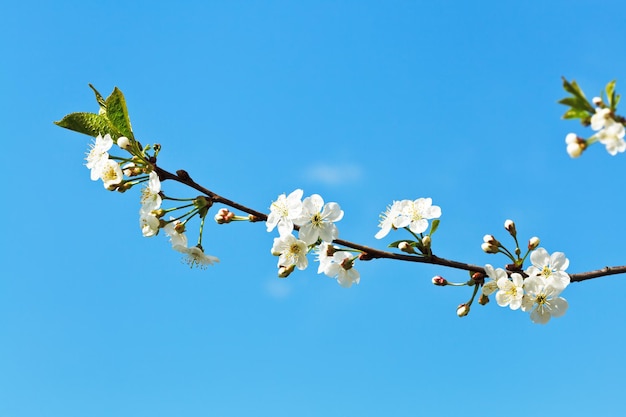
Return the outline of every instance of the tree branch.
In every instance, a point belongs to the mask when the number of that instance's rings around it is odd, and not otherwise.
[[[430,264],[438,265],[450,268],[474,272],[480,272],[485,273],[484,267],[438,257],[434,255],[428,256],[421,256],[389,252],[344,240],[340,239],[336,239],[332,243],[364,252],[363,259],[388,259]],[[252,221],[267,221],[267,215],[214,193],[193,180],[185,170],[179,170],[174,174],[155,165],[155,169],[161,181],[172,180],[185,185],[209,197],[213,203],[220,203],[253,216]],[[581,282],[587,280],[610,275],[622,274],[626,274],[626,265],[624,266],[615,266],[611,267],[607,266],[601,269],[582,273],[570,274],[570,278],[571,282]]]

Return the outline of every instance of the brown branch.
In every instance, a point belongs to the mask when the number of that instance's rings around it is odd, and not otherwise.
[[[366,258],[373,259],[390,259],[411,262],[431,264],[473,272],[480,272],[485,273],[484,267],[438,257],[434,255],[428,256],[421,256],[389,252],[344,240],[340,239],[335,239],[333,243],[363,252]],[[175,174],[169,172],[155,165],[155,169],[161,181],[172,180],[184,184],[209,197],[213,203],[220,203],[248,214],[254,216],[253,221],[267,221],[267,215],[243,205],[223,197],[207,189],[193,180],[186,171],[180,170]],[[579,282],[604,276],[620,274],[626,274],[626,266],[616,266],[610,267],[608,266],[601,269],[582,273],[570,274],[571,282]]]

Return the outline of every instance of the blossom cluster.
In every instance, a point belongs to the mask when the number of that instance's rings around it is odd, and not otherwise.
[[[266,224],[268,233],[277,228],[280,237],[275,238],[272,246],[271,253],[278,257],[278,273],[280,277],[286,277],[296,268],[300,270],[306,269],[308,265],[308,260],[307,256],[311,250],[316,249],[320,265],[317,272],[336,279],[341,286],[348,287],[359,282],[359,273],[353,268],[354,262],[358,257],[348,251],[337,248],[331,244],[338,236],[339,232],[335,223],[341,220],[344,214],[339,205],[333,202],[325,203],[320,195],[314,194],[303,199],[303,190],[297,189],[288,195],[282,194],[271,205]],[[296,227],[298,232],[297,237],[292,233]]]
[[[378,239],[385,237],[392,229],[407,228],[414,234],[422,234],[427,230],[429,225],[428,220],[441,217],[441,210],[439,206],[433,206],[431,198],[419,198],[415,200],[408,200],[394,201],[381,216],[381,220],[379,226],[382,229],[374,236]]]
[[[551,255],[543,248],[538,248],[530,254],[531,266],[524,271],[526,278],[516,271],[509,276],[505,270],[501,268],[494,269],[490,264],[485,265],[485,271],[490,280],[484,283],[482,287],[482,295],[488,296],[496,291],[496,302],[503,307],[509,306],[513,310],[521,310],[530,313],[530,318],[534,323],[544,324],[548,322],[551,317],[559,317],[566,313],[568,302],[559,295],[570,284],[570,277],[565,271],[569,265],[569,261],[562,252],[556,252]]]
[[[579,157],[588,146],[596,141],[604,145],[608,153],[613,156],[617,154],[626,151],[626,142],[624,138],[626,131],[623,124],[617,121],[613,117],[613,113],[610,108],[604,107],[596,107],[595,112],[591,117],[590,122],[591,128],[596,132],[593,136],[586,140],[577,136],[575,133],[569,133],[565,139],[567,152],[573,158]],[[601,103],[601,98],[595,98],[594,102]]]
[[[216,257],[205,254],[199,241],[197,246],[188,247],[184,224],[172,217],[169,222],[162,219],[166,211],[161,208],[162,202],[161,182],[156,172],[150,169],[150,164],[140,162],[144,158],[129,158],[114,157],[108,154],[115,142],[121,150],[130,150],[130,140],[123,136],[114,141],[110,134],[99,134],[90,146],[86,159],[86,167],[91,171],[90,176],[93,181],[102,180],[105,188],[111,191],[125,191],[133,186],[142,182],[146,183],[141,194],[141,206],[139,212],[139,223],[143,237],[152,237],[157,235],[160,229],[164,229],[172,244],[173,249],[184,254],[186,263],[191,266],[205,267],[219,261]],[[141,176],[147,171],[149,171],[147,176]],[[125,176],[133,179],[125,180]]]

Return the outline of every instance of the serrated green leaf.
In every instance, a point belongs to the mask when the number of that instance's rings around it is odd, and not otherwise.
[[[94,137],[100,134],[102,135],[109,134],[116,140],[120,135],[104,116],[102,115],[91,113],[70,113],[61,120],[53,123],[61,127],[81,133]]]
[[[125,136],[132,140],[134,138],[124,96],[121,91],[116,86],[114,90],[106,100],[106,116],[114,127],[124,136]]]
[[[103,97],[102,96],[96,89],[92,84],[88,84],[90,88],[94,91],[96,98],[97,101],[100,107],[104,110],[106,110],[106,103]]]
[[[572,107],[573,108],[583,108],[583,110],[586,106],[585,105],[578,97],[571,96],[562,99],[557,102],[561,104]]]
[[[581,119],[581,120],[589,118],[589,114],[587,110],[571,108],[570,110],[566,111],[562,117],[564,119]]]
[[[615,92],[615,86],[616,82],[617,81],[613,80],[608,83],[607,84],[605,88],[606,94],[609,99],[610,100],[613,96]]]
[[[418,242],[410,240],[402,239],[404,240],[399,240],[388,244],[388,247],[392,247],[397,248],[400,243],[405,242],[412,246],[412,247],[416,247],[417,243]]]
[[[430,235],[432,236],[438,228],[440,223],[440,220],[438,219],[436,219],[432,221]]]
[[[563,83],[563,88],[575,97],[579,99],[580,103],[579,108],[583,108],[587,110],[592,113],[595,111],[594,107],[589,103],[586,97],[583,92],[578,85],[573,79],[572,82],[567,81],[564,77],[562,77]]]

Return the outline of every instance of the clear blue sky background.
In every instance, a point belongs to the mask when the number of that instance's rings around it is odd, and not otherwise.
[[[342,238],[382,248],[401,233],[376,241],[378,213],[394,199],[430,197],[444,212],[433,250],[441,256],[478,264],[505,262],[480,250],[483,235],[489,232],[510,243],[501,225],[507,217],[516,220],[522,241],[537,234],[548,251],[565,251],[572,273],[625,263],[624,175],[626,155],[611,157],[598,145],[574,161],[565,152],[564,136],[570,132],[590,134],[576,122],[560,120],[561,76],[577,79],[591,98],[611,79],[626,87],[624,4],[619,1],[474,2],[448,1],[182,2],[23,1],[2,5],[2,82],[1,115],[4,232],[0,280],[0,417],[201,416],[616,416],[623,415],[626,276],[612,276],[572,285],[562,294],[571,304],[566,315],[543,326],[532,324],[527,314],[491,305],[474,307],[470,316],[459,320],[454,309],[471,296],[467,288],[437,288],[429,282],[435,273],[463,281],[465,272],[385,261],[358,264],[362,283],[346,290],[312,268],[279,281],[270,248],[274,237],[262,224],[209,225],[205,231],[206,252],[221,258],[220,264],[205,271],[186,268],[163,236],[143,238],[138,227],[139,190],[112,194],[91,180],[83,160],[90,139],[51,124],[73,111],[98,111],[88,82],[107,95],[116,85],[125,93],[136,135],[143,143],[162,143],[160,164],[169,171],[184,168],[199,182],[218,193],[265,212],[278,194],[300,188],[340,203],[346,214],[338,225]],[[165,183],[169,195],[195,196]]]

